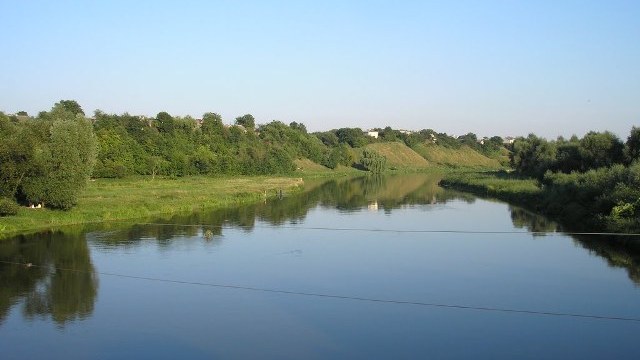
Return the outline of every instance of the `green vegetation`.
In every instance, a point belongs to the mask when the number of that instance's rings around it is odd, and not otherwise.
[[[503,166],[498,159],[490,158],[467,146],[462,146],[458,148],[454,148],[425,143],[413,145],[412,149],[426,159],[429,163],[452,168],[468,168],[491,169],[497,169]]]
[[[303,184],[301,179],[269,177],[250,177],[216,178],[197,176],[174,179],[166,178],[137,177],[125,179],[98,179],[89,183],[86,189],[79,197],[77,206],[67,211],[44,209],[32,209],[21,206],[16,217],[0,217],[0,238],[14,233],[51,229],[59,226],[103,221],[141,218],[181,212],[191,212],[197,210],[230,206],[248,202],[253,202],[276,195],[277,190],[295,190]]]
[[[146,216],[213,206],[256,198],[271,186],[263,184],[257,189],[239,189],[229,192],[224,186],[231,176],[293,175],[297,171],[306,174],[329,174],[357,173],[363,170],[378,174],[388,169],[424,169],[434,166],[476,166],[498,168],[499,163],[486,157],[492,148],[472,134],[457,138],[430,130],[415,132],[395,130],[390,127],[378,130],[380,137],[376,138],[357,128],[344,128],[318,133],[308,133],[305,124],[293,122],[288,125],[276,120],[263,124],[256,124],[256,120],[250,113],[237,117],[233,125],[225,125],[220,115],[208,111],[200,119],[173,116],[163,111],[153,117],[107,114],[98,110],[90,120],[75,100],[61,100],[49,111],[44,111],[33,117],[22,111],[15,115],[0,115],[0,215],[12,218],[0,220],[0,229],[4,233],[75,223]],[[431,163],[424,159],[430,152],[417,153],[412,149],[428,148],[433,153],[442,147],[449,159]],[[457,152],[464,152],[459,158],[468,159],[463,164],[456,161]],[[260,178],[245,181],[260,183]]]
[[[610,132],[590,132],[580,139],[575,136],[568,140],[560,138],[555,141],[548,141],[531,134],[525,138],[515,139],[511,156],[511,164],[515,170],[515,174],[497,173],[450,175],[443,181],[443,185],[455,187],[525,205],[538,211],[560,218],[575,227],[597,228],[620,232],[634,232],[640,230],[640,160],[638,148],[640,141],[640,129],[633,127],[625,144]]]
[[[520,176],[503,171],[495,172],[455,172],[446,174],[440,184],[443,186],[470,192],[483,196],[493,197],[526,206],[534,209],[539,210],[538,205],[542,197],[542,190],[537,180]]]
[[[69,209],[77,203],[78,196],[85,186],[92,172],[96,157],[96,143],[91,124],[83,116],[78,104],[73,101],[62,101],[55,105],[51,111],[40,113],[36,121],[14,122],[0,113],[0,136],[3,140],[0,150],[0,164],[2,168],[0,175],[0,195],[14,199],[22,203],[43,204],[56,209]]]
[[[16,215],[20,209],[19,205],[15,203],[12,199],[4,198],[0,198],[0,217],[5,216]]]
[[[383,172],[386,168],[386,159],[385,157],[370,149],[364,149],[361,157],[359,163],[363,169],[368,171],[374,174],[379,174]]]
[[[386,164],[388,168],[395,169],[421,169],[429,167],[430,165],[428,161],[406,145],[400,142],[381,142],[367,145],[365,149],[372,150],[386,158]]]

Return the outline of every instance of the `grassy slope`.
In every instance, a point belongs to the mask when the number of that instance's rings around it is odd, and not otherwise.
[[[289,190],[302,185],[303,181],[299,178],[251,177],[224,178],[190,177],[175,179],[167,179],[140,177],[127,179],[99,179],[91,182],[81,196],[76,207],[67,212],[44,209],[34,209],[22,208],[17,216],[0,218],[0,237],[22,232],[49,229],[56,226],[87,223],[109,220],[118,220],[149,217],[164,214],[192,211],[205,208],[223,207],[250,201],[256,201],[267,196],[274,196],[277,189]]]
[[[441,146],[426,144],[417,144],[413,149],[430,163],[437,165],[441,165],[451,167],[491,168],[496,169],[502,167],[498,160],[489,158],[466,146],[464,146],[458,149],[454,149]]]
[[[332,170],[322,165],[316,163],[308,159],[304,158],[300,159],[296,159],[294,162],[296,166],[298,172],[329,172]]]
[[[425,144],[416,145],[413,149],[400,142],[386,142],[369,144],[365,148],[373,150],[387,158],[387,167],[399,169],[424,169],[435,166],[443,166],[457,168],[498,169],[502,167],[499,160],[487,157],[468,147],[464,146],[458,149],[453,149],[440,146]],[[332,170],[306,159],[296,159],[297,172],[302,175],[312,173],[316,174],[342,172],[352,172],[355,170],[342,167]],[[356,158],[361,156],[361,149],[354,149]]]
[[[389,142],[387,143],[376,143],[367,145],[366,148],[371,149],[386,157],[387,159],[387,168],[426,168],[430,165],[428,161],[413,150],[402,143],[398,142]]]

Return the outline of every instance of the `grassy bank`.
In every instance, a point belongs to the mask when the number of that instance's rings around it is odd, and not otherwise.
[[[622,233],[634,233],[640,231],[640,221],[629,212],[635,208],[635,204],[624,202],[630,192],[632,200],[636,198],[637,188],[627,189],[614,178],[624,178],[627,173],[604,168],[582,174],[553,174],[545,177],[543,185],[535,179],[522,177],[506,172],[488,172],[448,173],[440,183],[443,186],[473,193],[482,196],[493,197],[543,213],[559,220],[569,228],[577,230],[603,230]]]
[[[543,191],[536,180],[528,178],[520,178],[507,172],[500,171],[496,172],[448,172],[440,183],[443,187],[449,187],[483,196],[493,197],[528,207],[537,210],[542,210],[538,207],[543,195]]]
[[[278,190],[291,191],[299,188],[303,183],[301,178],[258,177],[211,178],[207,177],[187,177],[172,179],[138,177],[125,179],[99,179],[89,182],[88,186],[79,199],[77,206],[68,211],[21,208],[18,215],[0,218],[0,238],[19,233],[51,229],[60,226],[115,220],[119,220],[150,217],[165,214],[193,211],[201,209],[222,207],[257,201],[266,197],[276,196]]]
[[[457,149],[448,148],[443,146],[439,146],[431,144],[416,144],[412,149],[425,159],[431,164],[435,164],[455,168],[497,169],[502,168],[502,164],[496,159],[489,158],[467,146],[463,146]]]

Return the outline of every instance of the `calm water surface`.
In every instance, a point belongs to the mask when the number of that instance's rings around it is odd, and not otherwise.
[[[106,224],[94,230],[71,229],[60,232],[22,237],[0,243],[0,343],[0,359],[241,358],[510,358],[640,358],[637,336],[640,322],[430,306],[426,304],[632,318],[640,319],[640,250],[632,240],[563,236],[555,223],[510,205],[438,188],[436,176],[409,175],[383,178],[342,179],[308,184],[306,193],[256,205],[153,221],[157,224]],[[415,304],[369,301],[365,299],[421,303]],[[30,267],[5,262],[32,263]],[[549,232],[542,237],[529,231]],[[436,230],[454,230],[462,232],[428,232]]]

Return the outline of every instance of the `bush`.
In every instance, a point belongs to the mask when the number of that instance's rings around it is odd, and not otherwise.
[[[15,215],[18,213],[19,209],[19,205],[14,201],[10,199],[6,198],[0,198],[0,217],[3,216],[10,216]]]
[[[383,156],[374,151],[367,149],[365,149],[360,160],[360,164],[364,169],[376,174],[382,173],[386,168],[386,157]]]

